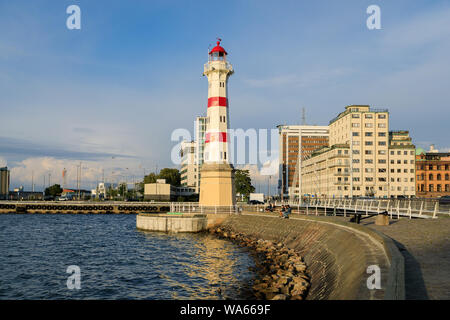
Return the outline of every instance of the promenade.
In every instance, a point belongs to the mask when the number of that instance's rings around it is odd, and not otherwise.
[[[399,220],[391,220],[389,226],[379,226],[375,225],[375,218],[366,219],[361,221],[361,224],[381,232],[393,239],[404,257],[405,261],[405,293],[406,299],[450,299],[450,218],[443,217],[438,219],[411,219],[403,218]],[[346,219],[338,217],[337,219]]]

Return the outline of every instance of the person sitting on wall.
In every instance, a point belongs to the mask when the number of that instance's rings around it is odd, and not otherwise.
[[[266,206],[266,211],[273,212],[274,208],[271,202],[267,208]]]
[[[282,218],[284,216],[286,209],[285,205],[283,205],[281,206],[280,215],[278,215]]]
[[[290,206],[288,205],[287,205],[283,214],[283,216],[285,219],[289,219],[289,215],[290,215],[292,210]]]

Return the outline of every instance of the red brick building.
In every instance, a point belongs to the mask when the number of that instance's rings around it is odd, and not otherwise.
[[[443,153],[437,152],[432,148],[430,152],[426,152],[422,149],[417,149],[416,156],[416,196],[424,198],[435,198],[450,194],[450,152]]]

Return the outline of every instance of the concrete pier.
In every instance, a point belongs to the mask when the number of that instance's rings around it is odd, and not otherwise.
[[[163,214],[149,214],[141,213],[136,216],[136,226],[138,230],[167,232],[199,232],[205,230],[207,227],[208,220],[206,214],[179,214],[175,213]]]

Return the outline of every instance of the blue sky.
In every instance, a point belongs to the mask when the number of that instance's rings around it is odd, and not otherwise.
[[[279,124],[299,124],[303,106],[308,124],[325,125],[349,104],[363,104],[390,109],[390,130],[409,129],[415,145],[427,148],[432,142],[440,149],[449,149],[450,53],[450,1],[226,1],[96,1],[70,0],[10,1],[0,0],[0,162],[12,168],[12,187],[23,184],[29,190],[33,171],[37,189],[42,185],[43,176],[51,171],[53,182],[59,182],[62,168],[67,167],[70,182],[76,177],[76,163],[84,161],[84,185],[91,188],[103,171],[111,179],[141,175],[157,168],[172,166],[169,153],[176,143],[170,140],[171,133],[178,128],[193,130],[194,117],[206,113],[207,81],[202,75],[208,47],[220,36],[236,72],[229,80],[231,128],[274,128]],[[74,3],[81,7],[82,30],[68,30],[66,8]],[[373,3],[381,7],[381,30],[368,30],[366,8]]]

